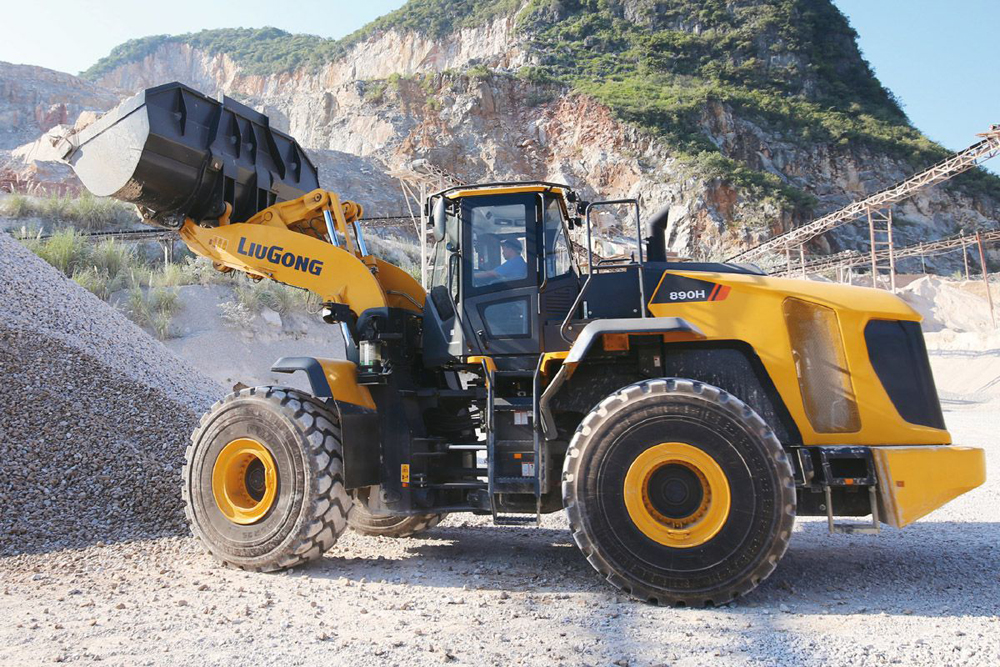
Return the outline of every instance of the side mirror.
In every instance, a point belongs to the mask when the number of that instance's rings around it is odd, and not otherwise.
[[[433,228],[433,237],[436,243],[444,239],[446,232],[446,206],[444,197],[439,197],[435,200],[432,214]]]

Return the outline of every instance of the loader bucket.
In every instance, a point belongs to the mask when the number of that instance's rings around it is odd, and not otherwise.
[[[149,222],[177,228],[186,216],[200,222],[215,220],[224,213],[226,202],[233,206],[232,221],[244,221],[275,202],[293,199],[319,187],[317,170],[295,139],[270,127],[268,117],[229,98],[217,101],[177,82],[143,90],[68,139],[62,154],[89,192],[136,204]]]

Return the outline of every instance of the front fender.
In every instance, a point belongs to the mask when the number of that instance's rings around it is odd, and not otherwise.
[[[272,365],[271,372],[284,373],[305,372],[309,381],[313,395],[319,398],[333,398],[340,402],[345,402],[374,411],[376,407],[367,387],[357,384],[357,366],[353,361],[334,359],[321,359],[309,357],[283,357]]]

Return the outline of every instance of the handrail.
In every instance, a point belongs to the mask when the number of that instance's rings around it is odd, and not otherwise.
[[[566,342],[572,344],[573,341],[570,339],[566,332],[570,322],[588,288],[593,275],[592,273],[588,273],[588,277],[573,303],[569,309],[560,327],[559,333],[562,339]]]
[[[635,265],[638,270],[640,305],[640,318],[647,318],[646,306],[644,272],[644,261],[642,243],[642,230],[640,218],[640,206],[638,200],[633,198],[626,199],[605,200],[588,203],[585,213],[587,246],[587,267],[588,277],[566,315],[560,328],[560,336],[568,343],[572,343],[566,332],[573,315],[580,304],[591,282],[593,275],[603,269],[628,268]],[[618,264],[607,264],[614,258],[601,258],[595,266],[593,259],[591,213],[596,206],[619,205],[634,206],[636,227],[637,253],[638,261],[625,262]]]

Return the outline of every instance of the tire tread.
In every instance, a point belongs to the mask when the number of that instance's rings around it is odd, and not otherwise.
[[[201,419],[185,452],[183,496],[185,514],[194,535],[220,560],[228,565],[250,571],[275,571],[295,567],[318,558],[335,543],[346,527],[353,504],[344,484],[340,431],[338,420],[321,401],[303,392],[285,387],[251,387],[230,394],[214,404]],[[210,540],[197,521],[191,501],[188,480],[197,444],[202,433],[219,410],[236,401],[253,397],[265,401],[302,430],[302,441],[309,444],[302,450],[311,460],[310,467],[317,472],[314,491],[307,502],[306,519],[291,540],[286,540],[280,549],[269,554],[263,563],[240,562],[215,552]]]
[[[667,378],[642,381],[622,388],[604,399],[583,419],[569,445],[565,459],[562,486],[563,501],[574,540],[590,564],[612,585],[633,597],[663,605],[703,606],[727,603],[750,592],[774,571],[778,562],[787,550],[795,517],[795,491],[793,475],[789,460],[773,431],[755,411],[738,398],[712,385],[680,378]],[[779,482],[785,496],[790,494],[791,502],[781,501],[781,516],[770,548],[753,570],[740,580],[731,585],[704,595],[670,594],[643,585],[617,569],[602,555],[600,547],[587,532],[580,504],[576,502],[581,452],[590,442],[589,437],[611,413],[609,409],[616,404],[626,404],[639,397],[655,394],[683,394],[708,400],[747,426],[763,443],[778,472]]]

